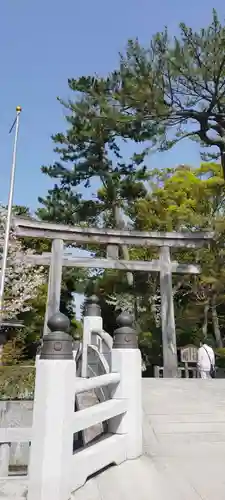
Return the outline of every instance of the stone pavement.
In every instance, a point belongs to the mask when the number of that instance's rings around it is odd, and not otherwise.
[[[139,459],[123,463],[119,466],[112,467],[87,482],[85,486],[72,495],[72,500],[166,500],[192,500],[191,496],[184,497],[179,492],[174,492],[173,484],[170,484],[168,478],[164,481],[164,476],[159,472],[150,458],[145,455]]]
[[[225,380],[177,379],[143,379],[144,437],[144,450],[147,455],[152,458],[154,464],[160,474],[182,492],[181,499],[221,500],[225,498],[225,477],[223,471],[225,460]]]
[[[72,495],[72,500],[166,500],[225,500],[225,476],[224,472],[225,456],[225,380],[169,379],[143,379],[143,410],[144,456],[137,460],[128,462],[116,467],[111,467],[88,481],[83,487]],[[26,483],[22,480],[11,484],[9,492],[9,480],[6,484],[0,483],[0,498],[22,500],[26,487]],[[14,496],[16,490],[18,494]]]

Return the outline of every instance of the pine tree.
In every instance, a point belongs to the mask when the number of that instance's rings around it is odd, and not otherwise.
[[[184,23],[180,23],[180,36],[171,38],[167,29],[152,38],[148,47],[142,47],[138,40],[132,40],[128,42],[126,53],[120,57],[119,69],[111,75],[111,89],[106,96],[108,105],[108,114],[110,108],[112,115],[117,109],[117,120],[121,125],[121,130],[124,136],[134,139],[138,130],[137,140],[141,138],[150,142],[150,148],[155,147],[161,150],[167,150],[175,144],[185,138],[196,140],[204,147],[208,148],[208,153],[203,154],[204,159],[210,156],[211,158],[220,157],[225,179],[225,27],[219,20],[217,13],[213,10],[212,22],[208,27],[195,31]]]
[[[56,145],[55,152],[59,154],[60,161],[48,167],[42,167],[42,172],[58,180],[54,188],[50,191],[45,199],[41,198],[38,200],[45,206],[39,210],[39,216],[44,219],[73,224],[80,223],[118,228],[123,228],[125,224],[125,216],[130,204],[137,198],[145,196],[146,190],[144,183],[148,176],[146,167],[143,162],[144,155],[134,155],[127,163],[123,159],[120,142],[116,130],[116,122],[106,113],[104,95],[108,83],[101,79],[88,77],[77,80],[69,80],[69,87],[75,94],[75,99],[68,102],[60,101],[67,112],[66,118],[69,128],[65,134],[60,133],[53,136],[53,141]],[[94,190],[94,183],[98,185],[91,199],[85,199],[85,189]],[[129,259],[129,254],[127,248],[122,246],[123,259]],[[132,285],[132,276],[129,272],[128,277],[128,282]]]

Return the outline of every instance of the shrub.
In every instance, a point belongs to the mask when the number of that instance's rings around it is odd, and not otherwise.
[[[35,366],[15,365],[11,366],[0,366],[0,400],[23,400],[27,399],[32,400],[34,395],[35,375]]]

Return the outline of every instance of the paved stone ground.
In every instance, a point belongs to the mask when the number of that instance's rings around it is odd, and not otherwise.
[[[73,500],[166,500],[192,500],[191,496],[184,497],[178,492],[174,492],[173,484],[170,484],[168,479],[164,481],[164,477],[158,472],[157,468],[149,457],[144,456],[137,460],[126,462],[119,466],[112,467],[87,482],[85,486],[76,492],[72,497]]]
[[[225,498],[225,476],[223,471],[225,460],[225,380],[213,380],[207,381],[199,379],[168,380],[164,379],[143,379],[144,435],[144,450],[148,457],[152,458],[153,462],[160,474],[182,490],[182,500],[186,498],[185,493],[189,499],[216,500],[221,500]]]
[[[88,481],[85,486],[72,495],[73,500],[166,500],[225,500],[225,476],[224,472],[225,456],[225,380],[165,379],[143,379],[143,403],[144,417],[143,427],[144,437],[144,451],[145,455],[138,460],[127,462],[117,467],[112,467]],[[24,481],[19,481],[17,497],[13,495],[13,488],[11,482],[11,491],[6,492],[10,482],[5,483],[3,491],[0,482],[0,498],[21,499],[26,487]]]

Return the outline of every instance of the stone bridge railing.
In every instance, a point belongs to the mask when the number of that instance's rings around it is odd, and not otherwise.
[[[44,337],[41,352],[36,361],[36,373],[33,424],[31,428],[0,428],[0,476],[7,476],[8,472],[10,446],[11,442],[31,442],[30,451],[28,492],[28,500],[68,500],[72,492],[84,484],[90,475],[113,463],[118,464],[124,461],[138,457],[142,454],[142,409],[141,386],[141,355],[137,345],[137,338],[130,316],[123,312],[118,319],[118,327],[115,332],[111,357],[111,368],[110,373],[90,378],[77,377],[76,364],[74,357],[72,339],[68,333],[69,320],[59,312],[49,322],[50,333]],[[101,438],[78,450],[73,450],[73,439],[75,434],[104,421],[108,421],[108,434]],[[86,409],[75,411],[75,399],[78,394],[104,387],[108,387],[109,399]]]

